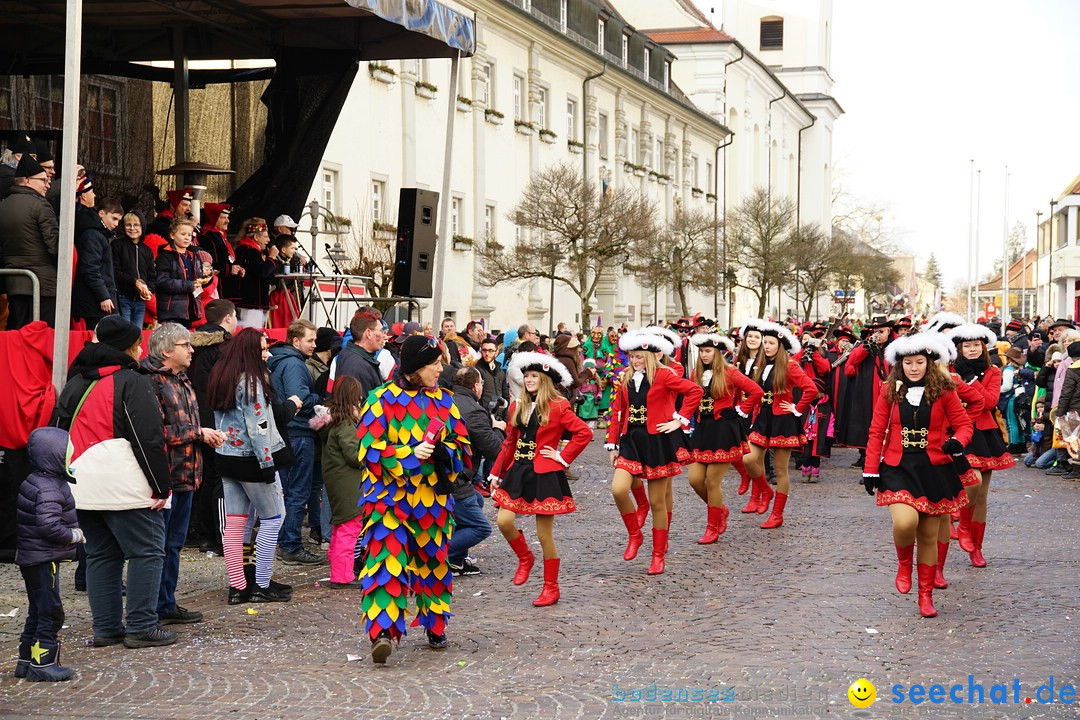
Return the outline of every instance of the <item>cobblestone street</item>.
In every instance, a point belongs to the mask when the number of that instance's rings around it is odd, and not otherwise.
[[[73,565],[65,566],[65,663],[77,670],[74,681],[50,685],[19,682],[10,675],[26,605],[16,568],[0,568],[0,613],[18,607],[17,617],[0,620],[6,658],[0,688],[2,717],[115,718],[417,718],[786,717],[1080,718],[1076,705],[1024,703],[1053,678],[1056,690],[1080,680],[1080,608],[1078,604],[1080,485],[1021,467],[995,474],[985,552],[990,567],[974,570],[954,544],[946,571],[951,587],[935,592],[937,619],[919,619],[915,594],[900,596],[893,587],[895,561],[888,513],[864,493],[848,450],[825,462],[820,485],[794,484],[784,526],[768,532],[757,527],[764,516],[743,515],[734,472],[724,482],[732,512],[728,531],[714,546],[698,546],[705,510],[682,476],[676,480],[674,521],[666,574],[648,577],[649,538],[635,562],[621,560],[626,535],[609,493],[610,471],[599,441],[579,461],[580,479],[572,486],[580,511],[555,522],[563,561],[561,602],[548,609],[531,607],[542,583],[539,564],[525,587],[512,586],[513,553],[497,533],[473,551],[485,574],[456,580],[448,650],[429,651],[420,631],[412,631],[383,668],[372,664],[359,624],[359,594],[315,585],[329,571],[277,567],[279,578],[297,585],[292,603],[227,607],[224,562],[185,551],[178,594],[185,606],[205,612],[205,623],[178,627],[179,643],[160,649],[89,648],[90,620],[85,595],[71,592]],[[987,705],[893,703],[893,684],[963,684],[966,701],[969,674],[987,690]],[[854,711],[846,688],[862,676],[877,686],[878,700],[869,710]],[[990,687],[1021,681],[1020,704],[990,705]],[[634,692],[649,693],[701,693],[703,701],[633,701]],[[518,524],[535,541],[531,518]]]

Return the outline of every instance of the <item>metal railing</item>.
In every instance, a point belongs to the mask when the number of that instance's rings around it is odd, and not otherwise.
[[[14,276],[19,275],[29,277],[32,285],[32,320],[36,321],[40,319],[40,283],[38,278],[34,272],[24,269],[0,269],[0,276]]]

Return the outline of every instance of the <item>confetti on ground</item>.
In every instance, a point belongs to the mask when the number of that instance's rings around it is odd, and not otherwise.
[[[17,616],[19,608],[13,608],[12,610],[6,613],[0,614],[0,617],[13,618]]]
[[[878,630],[874,628],[865,628],[865,632],[869,634],[879,634]]]
[[[259,611],[253,608],[248,608],[247,610],[247,614],[250,615],[257,615]]]
[[[347,654],[347,662],[353,662],[362,660],[363,656],[354,654]]]

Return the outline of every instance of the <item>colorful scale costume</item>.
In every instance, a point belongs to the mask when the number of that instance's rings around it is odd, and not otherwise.
[[[453,525],[453,499],[449,490],[456,476],[472,463],[467,430],[449,392],[439,389],[407,390],[392,382],[375,390],[362,410],[358,431],[360,460],[362,464],[362,514],[367,550],[365,565],[360,577],[365,628],[372,640],[385,630],[397,641],[404,634],[409,591],[416,595],[417,612],[411,626],[420,626],[437,635],[444,634],[452,588],[452,576],[447,563],[449,540]],[[414,455],[413,448],[422,442],[429,423],[436,419],[446,424],[432,458],[422,462]],[[440,458],[446,476],[440,481],[434,464]]]

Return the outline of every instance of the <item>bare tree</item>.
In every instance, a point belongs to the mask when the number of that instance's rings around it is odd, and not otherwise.
[[[777,197],[770,201],[768,192],[763,188],[757,188],[730,211],[726,220],[729,246],[733,249],[729,254],[741,267],[746,275],[737,283],[750,290],[759,300],[758,316],[764,315],[770,291],[788,274],[792,265],[786,246],[796,210],[790,199]]]
[[[786,282],[795,287],[797,296],[802,305],[802,316],[808,320],[818,296],[836,270],[842,260],[842,255],[850,251],[850,245],[838,237],[827,237],[818,224],[807,223],[792,232],[786,245],[787,253],[792,263]]]
[[[894,237],[895,234],[890,226],[890,215],[888,207],[882,203],[855,195],[847,190],[847,173],[842,168],[833,172],[834,181],[832,190],[833,226],[842,230],[853,239],[883,252],[894,253],[897,249]]]
[[[483,238],[476,248],[484,265],[484,282],[489,285],[533,279],[553,279],[569,288],[579,298],[583,326],[589,326],[594,309],[589,302],[603,273],[619,269],[630,259],[633,249],[646,239],[657,235],[656,209],[651,201],[630,190],[600,192],[596,186],[583,180],[578,168],[565,164],[556,164],[533,175],[514,209],[507,216],[520,227],[532,231],[509,249],[490,238]]]
[[[346,274],[371,278],[364,283],[369,297],[383,298],[392,296],[392,290],[395,259],[394,227],[377,222],[371,224],[363,223],[359,228],[346,218],[337,218],[339,225],[333,229],[350,231],[344,243],[351,264],[343,269]],[[394,303],[376,302],[372,304],[381,311],[388,309]]]
[[[625,267],[639,276],[649,288],[672,287],[678,297],[682,315],[687,317],[691,312],[686,293],[692,288],[715,294],[719,292],[721,278],[713,269],[718,266],[716,242],[719,224],[710,213],[694,210],[687,212],[679,212],[658,236],[646,238],[638,243],[632,258]]]

